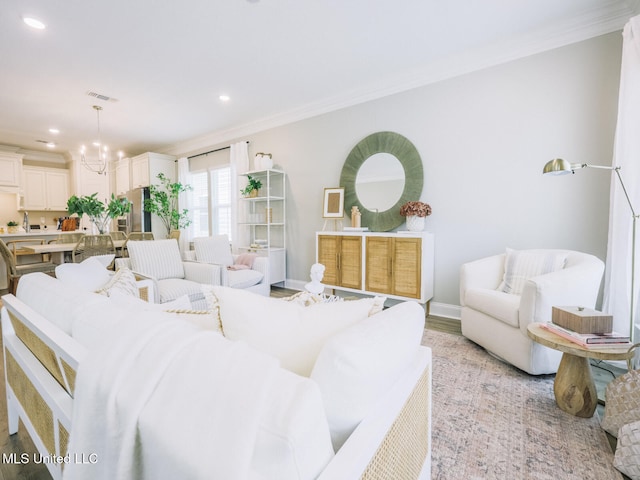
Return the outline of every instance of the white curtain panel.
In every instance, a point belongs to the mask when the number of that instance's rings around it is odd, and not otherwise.
[[[238,181],[238,176],[248,171],[249,167],[248,144],[247,140],[230,145],[230,153],[231,199],[231,237],[232,245],[237,245],[239,232],[237,226],[237,206],[239,193],[239,189],[245,185],[239,186]]]
[[[640,207],[640,16],[634,16],[625,26],[623,32],[623,45],[619,101],[614,153],[613,165],[621,167],[620,172],[634,210],[638,215]],[[609,232],[606,266],[604,300],[603,309],[613,315],[615,330],[622,333],[629,332],[630,328],[631,282],[632,268],[631,261],[632,255],[633,215],[616,174],[612,173],[611,184]],[[636,245],[635,287],[633,291],[636,332],[639,328],[638,305],[638,294],[640,279],[639,263],[640,245]]]
[[[178,158],[178,182],[184,185],[191,185],[192,183],[191,174],[189,170],[189,162],[187,157]],[[185,251],[189,250],[189,245],[193,238],[193,222],[191,225],[181,230],[180,239],[179,238],[180,251]],[[179,194],[178,203],[180,210],[187,208],[192,216],[193,214],[192,206],[193,204],[193,198],[191,190]]]

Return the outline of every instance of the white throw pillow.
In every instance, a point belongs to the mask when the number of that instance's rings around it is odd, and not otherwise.
[[[63,284],[82,291],[94,292],[110,281],[111,274],[102,263],[93,257],[91,257],[78,264],[74,263],[66,263],[58,265],[55,269],[56,278],[60,280]]]
[[[135,276],[131,270],[124,268],[117,271],[106,284],[95,292],[103,295],[110,296],[115,292],[134,297],[139,297],[139,292]]]
[[[142,241],[127,242],[127,248],[129,252],[131,270],[159,280],[171,278],[172,279],[181,279],[185,277],[184,269],[178,245],[175,239],[162,239],[164,240]]]
[[[367,298],[353,301],[334,303],[323,303],[305,307],[297,304],[259,295],[248,291],[222,287],[214,287],[214,293],[218,300],[223,331],[225,336],[231,340],[240,340],[261,351],[279,358],[282,367],[303,376],[309,376],[317,356],[327,339],[336,333],[382,309],[385,297]]]
[[[528,250],[518,251],[506,248],[505,269],[503,280],[498,289],[506,293],[517,295],[521,295],[527,280],[534,277],[563,269],[566,263],[568,253],[564,252],[560,252],[533,250]]]
[[[331,432],[333,446],[336,451],[340,448],[363,418],[367,416],[375,404],[394,384],[416,355],[422,340],[424,325],[424,309],[415,302],[404,302],[390,308],[379,314],[356,323],[352,326],[332,336],[326,343],[319,354],[310,377],[320,388]]]
[[[227,235],[215,235],[210,237],[198,237],[193,239],[193,243],[196,254],[197,261],[203,263],[216,264],[228,266],[235,264],[231,251],[230,243]]]

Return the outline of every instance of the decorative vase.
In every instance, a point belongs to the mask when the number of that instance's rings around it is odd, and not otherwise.
[[[252,190],[251,191],[249,194],[249,197],[252,198],[256,198],[258,195],[259,191],[256,189]]]
[[[425,226],[425,217],[420,217],[415,215],[411,215],[406,217],[406,226],[409,231],[418,232],[423,231]]]

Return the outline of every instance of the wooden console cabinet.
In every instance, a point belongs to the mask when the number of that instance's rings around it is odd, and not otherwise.
[[[433,296],[434,262],[434,235],[426,232],[413,233],[333,232],[317,232],[316,237],[316,261],[326,266],[323,281],[326,287],[365,294],[379,294],[402,300],[412,299],[426,304]]]

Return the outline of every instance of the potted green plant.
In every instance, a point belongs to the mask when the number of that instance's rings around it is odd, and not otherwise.
[[[172,230],[179,230],[186,227],[191,224],[191,220],[188,215],[188,209],[179,209],[178,202],[179,194],[193,189],[190,185],[184,185],[179,182],[173,182],[162,173],[158,173],[157,177],[160,181],[162,185],[150,185],[149,190],[150,198],[145,200],[144,205],[144,210],[160,217],[167,231],[168,238]]]
[[[248,174],[247,175],[248,182],[245,188],[241,190],[241,194],[246,197],[256,197],[260,188],[262,187],[262,182],[258,179]]]
[[[97,198],[97,192],[91,195],[79,197],[74,195],[67,200],[67,210],[69,215],[77,214],[80,218],[85,214],[88,216],[97,229],[100,234],[106,233],[108,222],[112,219],[129,213],[131,205],[127,198],[116,198],[114,194],[106,205]]]
[[[17,233],[18,229],[18,223],[14,221],[8,221],[7,224],[8,229],[8,233]]]

